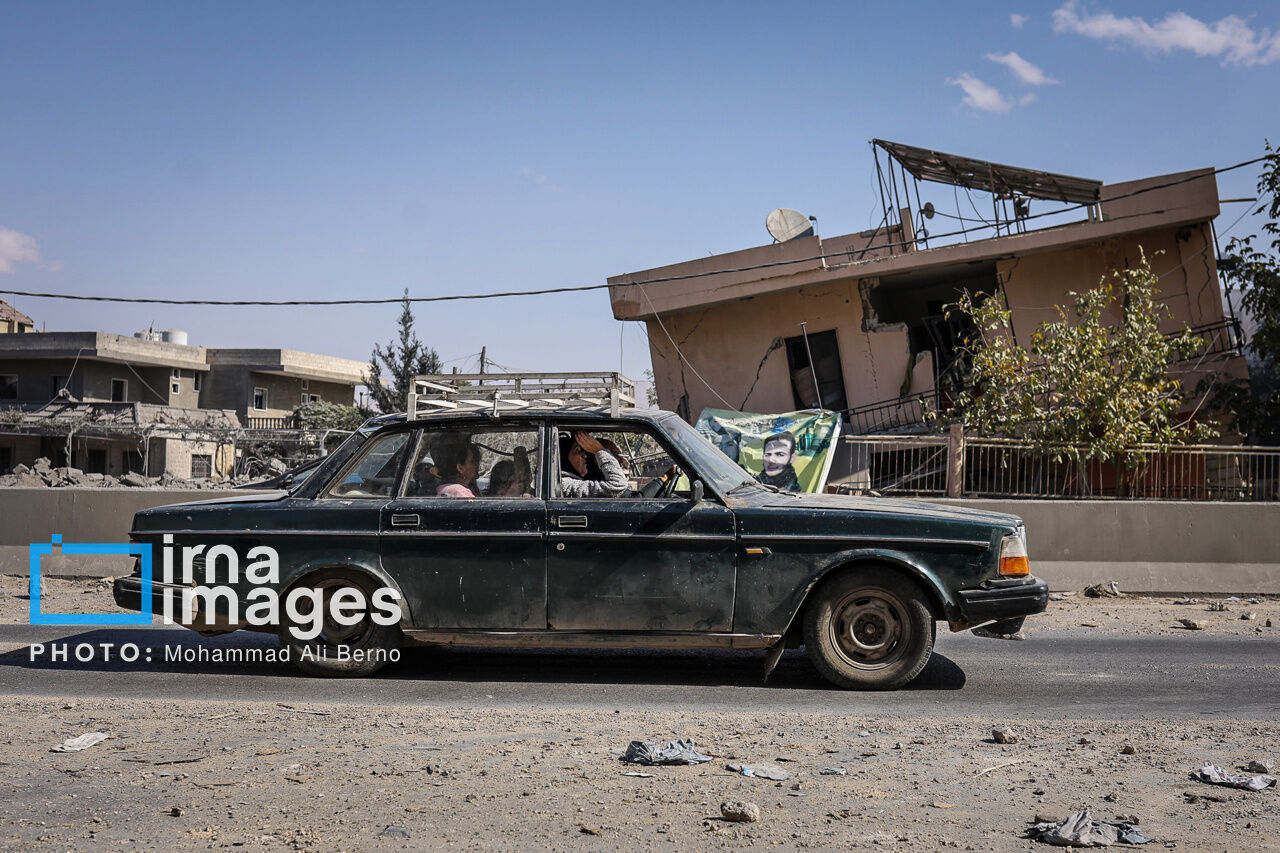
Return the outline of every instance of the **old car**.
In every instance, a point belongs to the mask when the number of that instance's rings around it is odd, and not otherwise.
[[[367,675],[403,644],[482,646],[710,648],[766,651],[766,675],[785,648],[804,646],[821,676],[845,688],[897,688],[917,677],[931,656],[939,619],[955,632],[986,625],[995,634],[1016,632],[1025,616],[1045,610],[1048,587],[1029,572],[1024,526],[1016,516],[904,500],[786,492],[759,483],[672,412],[636,409],[529,408],[515,413],[447,413],[372,418],[293,489],[142,510],[133,519],[133,540],[184,555],[193,577],[153,581],[150,603],[158,614],[164,590],[216,583],[249,595],[247,576],[224,576],[227,561],[203,560],[216,545],[243,555],[267,545],[278,554],[278,575],[268,585],[276,592],[308,591],[318,636],[300,639],[297,629],[309,612],[285,608],[274,624],[255,624],[221,604],[208,604],[198,631],[275,630],[298,664],[310,673]],[[597,446],[619,459],[626,485],[612,496],[569,497],[569,454],[591,456],[577,480],[604,481],[608,472]],[[369,599],[379,590],[391,590],[403,608],[393,625],[349,603]],[[114,597],[124,608],[143,609],[144,578],[137,572],[115,582]],[[347,606],[339,620],[323,607],[336,599]]]

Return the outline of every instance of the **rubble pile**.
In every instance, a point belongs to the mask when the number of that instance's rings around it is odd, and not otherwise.
[[[262,478],[247,475],[226,479],[201,478],[197,479],[182,478],[167,474],[157,477],[150,477],[134,472],[118,475],[95,473],[87,473],[80,469],[71,467],[53,467],[49,458],[42,457],[35,460],[32,466],[16,465],[9,474],[0,475],[0,488],[55,488],[78,487],[101,488],[161,488],[197,490],[204,489],[224,489],[246,484]]]

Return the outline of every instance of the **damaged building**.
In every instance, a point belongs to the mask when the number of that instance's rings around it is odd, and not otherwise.
[[[21,334],[0,334],[0,473],[43,457],[57,467],[72,467],[91,474],[121,475],[129,473],[197,479],[226,477],[243,471],[243,447],[284,442],[309,447],[318,441],[294,421],[293,412],[300,404],[321,401],[352,405],[356,386],[362,384],[366,364],[352,360],[284,349],[227,349],[190,345],[183,331],[141,332],[131,336],[101,332],[32,332],[28,325]]]
[[[818,406],[846,413],[846,431],[865,434],[922,428],[924,406],[944,406],[967,379],[967,360],[960,347],[966,333],[963,318],[943,310],[964,292],[997,295],[1011,308],[1014,334],[1024,345],[1038,324],[1058,317],[1053,307],[1071,302],[1070,292],[1093,288],[1108,272],[1135,266],[1144,252],[1159,278],[1160,298],[1172,311],[1163,328],[1172,335],[1189,326],[1206,344],[1197,359],[1169,366],[1192,389],[1205,376],[1247,377],[1237,320],[1224,306],[1217,270],[1213,222],[1219,213],[1218,185],[1211,168],[1112,184],[1009,166],[874,139],[885,224],[869,231],[825,238],[797,225],[774,243],[609,278],[614,317],[647,323],[658,403],[692,421],[703,408],[780,412]],[[948,200],[966,197],[972,207],[948,216],[931,202],[921,203],[921,190],[939,186]]]

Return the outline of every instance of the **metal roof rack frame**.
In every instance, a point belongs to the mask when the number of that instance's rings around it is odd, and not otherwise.
[[[495,419],[503,412],[514,412],[537,407],[574,408],[607,408],[611,417],[617,417],[621,409],[635,407],[635,382],[617,372],[569,372],[565,373],[428,374],[412,376],[406,411],[410,419],[441,411],[475,412],[488,410]]]

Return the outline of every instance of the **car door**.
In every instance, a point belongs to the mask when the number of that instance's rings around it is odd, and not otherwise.
[[[380,534],[383,565],[401,584],[417,629],[498,630],[544,629],[546,625],[546,506],[539,481],[539,425],[526,423],[499,426],[450,424],[424,427],[400,495],[382,508]]]
[[[629,468],[628,494],[616,497],[568,498],[559,493],[562,446],[577,433],[581,425],[559,424],[558,441],[548,449],[554,460],[549,484],[554,493],[548,502],[548,627],[560,630],[663,632],[729,632],[732,626],[737,560],[734,513],[712,497],[693,502],[689,485],[695,475],[684,462],[675,458],[650,424],[589,429],[592,435],[616,445]],[[654,477],[667,470],[676,462],[688,476],[671,477],[668,495],[642,496],[647,484],[653,493]]]

